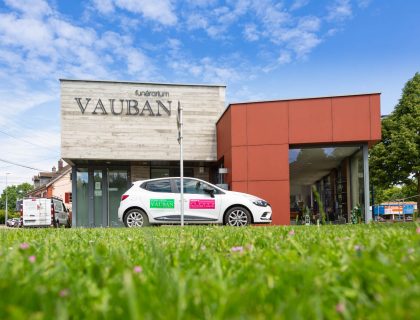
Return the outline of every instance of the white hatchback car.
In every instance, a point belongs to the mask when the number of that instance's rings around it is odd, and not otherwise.
[[[196,223],[203,224],[224,224],[232,226],[244,226],[254,223],[271,223],[272,208],[266,201],[248,194],[224,190],[216,186],[196,178],[184,178],[184,222],[190,224]],[[151,224],[179,224],[181,219],[180,198],[180,178],[161,178],[134,182],[130,189],[122,195],[117,217],[128,227],[142,227]]]

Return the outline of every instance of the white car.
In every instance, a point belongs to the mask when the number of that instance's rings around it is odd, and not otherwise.
[[[248,194],[224,190],[216,186],[196,178],[184,178],[184,220],[186,224],[200,223],[226,224],[232,226],[245,226],[250,224],[271,223],[272,209],[266,201]],[[117,217],[128,227],[142,227],[151,224],[179,224],[181,220],[180,195],[180,178],[161,178],[134,182],[131,188],[122,195]]]

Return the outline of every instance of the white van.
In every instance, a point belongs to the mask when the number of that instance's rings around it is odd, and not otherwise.
[[[70,216],[68,211],[65,206],[62,200],[57,198],[29,198],[23,200],[21,215],[22,219],[22,227],[41,227],[54,226],[58,227],[62,225],[69,227],[71,226]]]

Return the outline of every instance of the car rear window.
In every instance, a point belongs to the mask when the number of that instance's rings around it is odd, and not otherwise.
[[[150,181],[142,184],[141,187],[142,188],[152,192],[170,193],[172,192],[170,180],[169,179],[167,180],[162,180]]]

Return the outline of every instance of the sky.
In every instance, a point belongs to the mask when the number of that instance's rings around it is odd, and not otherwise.
[[[0,0],[0,159],[28,166],[34,169],[28,169],[0,161],[0,193],[5,186],[7,172],[9,185],[30,182],[37,169],[50,171],[60,157],[60,78],[73,79],[122,80],[146,82],[223,84],[227,86],[226,103],[373,92],[381,92],[381,114],[389,114],[398,102],[404,83],[420,71],[420,0],[282,0],[246,0],[230,1],[208,0],[84,0]]]

